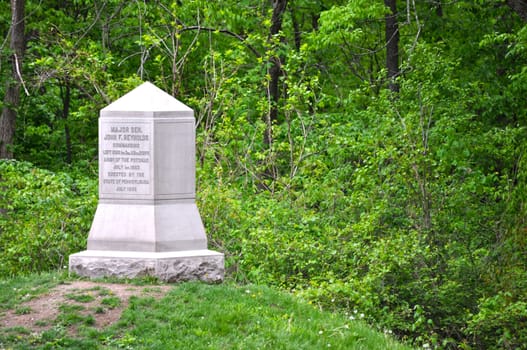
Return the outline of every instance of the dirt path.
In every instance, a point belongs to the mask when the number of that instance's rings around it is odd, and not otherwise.
[[[100,329],[106,327],[119,319],[123,310],[128,306],[130,296],[150,296],[156,298],[162,298],[172,287],[168,285],[152,286],[138,286],[123,284],[100,283],[88,281],[75,281],[65,284],[58,285],[47,293],[21,304],[14,310],[8,310],[0,316],[0,328],[22,327],[35,332],[42,331],[52,326],[60,312],[60,308],[68,305],[77,306],[80,314],[93,316],[94,326]]]

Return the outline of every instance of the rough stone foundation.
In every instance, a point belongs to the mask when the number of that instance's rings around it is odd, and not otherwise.
[[[154,276],[165,282],[173,282],[195,280],[199,280],[210,283],[218,283],[224,280],[224,255],[215,251],[205,250],[198,250],[174,252],[150,252],[116,251],[87,250],[69,256],[69,271],[83,277],[96,278],[107,277],[130,278],[149,276]]]

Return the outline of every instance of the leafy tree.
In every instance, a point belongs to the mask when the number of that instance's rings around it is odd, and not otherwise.
[[[11,0],[11,25],[9,30],[10,54],[10,64],[12,72],[11,76],[7,78],[7,84],[4,97],[2,111],[0,117],[0,158],[11,158],[13,154],[11,149],[14,139],[17,111],[20,100],[20,90],[23,83],[22,73],[22,65],[26,42],[25,35],[25,0]]]

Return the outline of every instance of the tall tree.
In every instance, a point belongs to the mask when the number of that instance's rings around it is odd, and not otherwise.
[[[15,130],[16,110],[19,104],[20,96],[21,70],[20,68],[25,47],[25,40],[24,11],[25,5],[24,0],[11,0],[11,15],[10,42],[12,74],[13,80],[8,79],[4,99],[4,104],[0,118],[0,159],[9,158],[14,157],[11,148],[13,143]],[[6,215],[6,209],[2,207],[0,210],[0,215]],[[3,232],[0,228],[0,234]]]
[[[20,90],[22,82],[22,77],[21,73],[23,57],[25,49],[25,24],[24,20],[25,4],[25,0],[11,0],[11,17],[10,40],[11,57],[10,57],[12,68],[12,79],[8,80],[4,100],[4,105],[0,119],[0,158],[12,158],[13,154],[10,147],[13,143],[17,110],[20,99]]]
[[[270,65],[269,72],[269,80],[267,88],[267,92],[270,105],[269,111],[266,117],[266,128],[264,138],[264,143],[268,145],[272,144],[272,124],[277,120],[278,114],[278,102],[280,97],[279,84],[279,80],[282,70],[281,66],[282,62],[281,57],[274,52],[271,52],[269,61]],[[287,0],[273,0],[272,3],[273,9],[270,28],[269,31],[269,41],[271,46],[271,50],[276,49],[276,45],[272,43],[282,28],[283,16],[286,10],[287,4]]]
[[[391,10],[385,16],[385,29],[386,51],[386,57],[387,77],[389,81],[389,89],[393,92],[398,92],[399,87],[395,80],[395,79],[399,74],[399,31],[397,19],[397,13],[396,0],[384,0],[385,5]]]

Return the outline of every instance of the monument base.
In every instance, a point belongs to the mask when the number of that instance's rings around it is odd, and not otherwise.
[[[154,276],[165,282],[173,282],[193,280],[199,280],[210,283],[218,283],[224,280],[224,254],[209,250],[201,250],[166,252],[109,251],[97,250],[86,250],[69,256],[69,271],[83,277],[96,278],[107,277],[130,278],[149,276]]]

